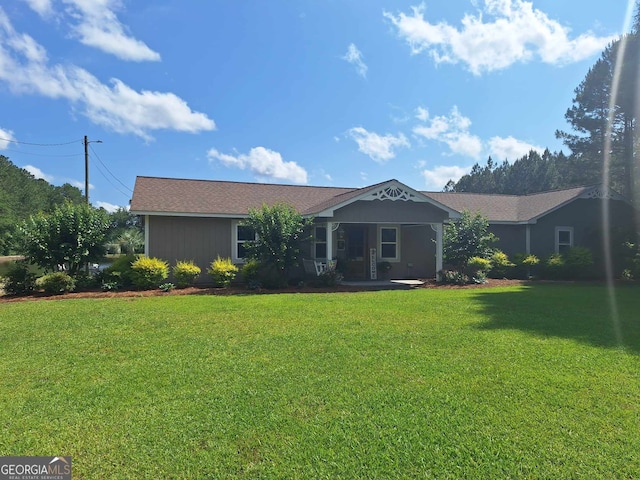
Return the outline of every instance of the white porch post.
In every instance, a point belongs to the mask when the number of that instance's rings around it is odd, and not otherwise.
[[[439,223],[435,225],[436,239],[436,280],[440,280],[440,273],[443,268],[443,223]]]
[[[150,252],[149,251],[149,236],[150,238],[149,231],[149,220],[150,216],[145,214],[144,219],[144,236],[145,254],[148,258]]]
[[[327,222],[326,228],[327,236],[326,240],[327,256],[327,262],[330,262],[333,258],[333,222]]]

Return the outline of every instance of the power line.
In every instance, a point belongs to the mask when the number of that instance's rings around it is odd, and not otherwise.
[[[129,196],[130,198],[130,194],[124,192],[107,177],[98,164],[95,164],[96,167],[101,174],[110,185],[116,190],[124,196],[128,198]]]
[[[19,155],[27,155],[45,157],[81,157],[82,155],[81,153],[71,154],[41,154],[30,152],[12,150],[12,152],[16,153]]]
[[[4,141],[6,142],[26,145],[35,146],[47,147],[68,145],[76,143],[82,142],[82,140],[74,140],[69,142],[61,143],[40,143],[24,142],[12,139],[0,138],[0,141]]]
[[[114,179],[118,182],[126,189],[132,193],[134,191],[130,188],[114,175],[109,169],[106,165],[101,159],[92,147],[93,146],[89,145],[90,148],[93,153],[100,163]]]

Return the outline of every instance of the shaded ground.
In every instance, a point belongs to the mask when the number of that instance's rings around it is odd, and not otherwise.
[[[145,291],[129,290],[114,292],[104,292],[100,290],[53,295],[40,292],[36,292],[30,295],[18,297],[14,296],[0,295],[0,303],[23,301],[89,298],[114,298],[189,295],[245,295],[291,293],[317,293],[373,291],[399,287],[390,287],[386,288],[379,285],[367,286],[360,285],[356,286],[342,285],[333,287],[317,287],[307,286],[273,290],[262,289],[256,290],[249,290],[243,287],[218,288],[210,287],[192,287],[181,289],[175,289],[168,292],[164,292],[158,289]],[[487,288],[527,284],[522,280],[490,279],[486,284],[472,284],[463,286],[438,284],[433,280],[425,280],[425,285],[416,288],[443,289],[470,289]]]

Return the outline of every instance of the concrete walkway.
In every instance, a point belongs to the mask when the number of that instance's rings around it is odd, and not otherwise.
[[[424,282],[416,279],[394,279],[390,280],[373,280],[351,281],[343,281],[341,285],[366,288],[374,290],[399,289],[409,289],[421,286],[425,283]]]

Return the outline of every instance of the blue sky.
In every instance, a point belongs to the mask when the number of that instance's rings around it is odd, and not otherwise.
[[[0,7],[0,152],[18,165],[55,184],[70,182],[84,188],[83,135],[90,143],[90,197],[93,204],[110,209],[128,204],[136,175],[356,187],[395,178],[419,190],[441,190],[449,178],[457,179],[476,162],[515,160],[532,149],[563,149],[553,132],[569,128],[563,117],[577,86],[606,45],[623,31],[630,7],[626,1],[488,0],[409,1],[399,0],[248,0],[244,1],[140,0],[5,0]]]

